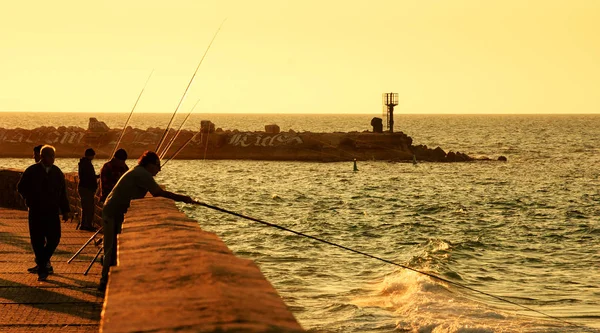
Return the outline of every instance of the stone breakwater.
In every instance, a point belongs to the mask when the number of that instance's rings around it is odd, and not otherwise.
[[[413,139],[404,133],[345,132],[321,133],[288,131],[280,132],[278,125],[266,125],[265,131],[245,132],[234,130],[222,130],[209,121],[203,121],[199,132],[184,130],[177,135],[165,157],[169,158],[187,142],[188,143],[176,156],[180,159],[228,159],[302,161],[320,161],[325,162],[363,160],[411,161],[415,158],[420,161],[445,162],[472,161],[472,157],[460,152],[446,152],[440,147],[432,149],[424,145],[413,145]],[[94,118],[90,118],[88,128],[72,127],[48,127],[44,126],[30,130],[18,128],[14,129],[0,128],[0,157],[30,157],[34,146],[41,144],[53,144],[57,149],[57,157],[81,157],[86,148],[94,148],[98,158],[109,158],[121,134],[122,129],[112,129]],[[146,150],[155,150],[165,130],[158,128],[139,129],[127,127],[118,147],[126,149],[130,157],[135,158]],[[169,143],[176,133],[176,129],[170,129],[164,143]]]

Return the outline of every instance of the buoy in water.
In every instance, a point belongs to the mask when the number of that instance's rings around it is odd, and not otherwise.
[[[355,158],[354,160],[354,164],[353,171],[356,171],[354,172],[358,171],[357,164],[357,162]]]

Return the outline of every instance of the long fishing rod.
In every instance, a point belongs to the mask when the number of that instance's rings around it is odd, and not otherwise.
[[[188,143],[192,141],[197,135],[201,133],[202,129],[201,129],[196,133],[189,139],[167,160],[162,164],[162,168],[180,152],[186,147]]]
[[[173,144],[175,140],[180,133],[182,129],[182,128],[187,121],[187,120],[190,116],[197,105],[199,103],[200,99],[198,99],[186,117],[180,125],[177,131],[173,137],[168,143],[165,147],[165,148],[159,157],[161,158],[159,159],[163,159],[166,154]]]
[[[113,157],[123,137],[126,130],[127,126],[138,103],[152,75],[155,69],[153,69],[147,79],[135,102],[129,115],[124,125],[118,140],[110,156],[109,157],[109,161]],[[87,242],[82,245],[79,249],[66,263],[71,263],[83,250],[87,246],[94,240],[97,235],[103,231],[103,229],[101,226],[88,240]],[[84,275],[87,275],[87,273],[94,263],[96,258],[94,258],[90,264]],[[96,256],[97,257],[101,251],[99,250]],[[76,227],[79,228],[79,225]]]
[[[194,199],[193,204],[201,206],[252,221],[282,230],[323,243],[340,248],[344,250],[365,256],[415,272],[444,282],[465,289],[493,298],[539,314],[541,315],[572,326],[585,329],[591,331],[588,327],[582,326],[545,313],[534,309],[486,292],[455,282],[446,279],[427,272],[421,271],[399,263],[379,257],[357,250],[335,243],[313,236],[300,232],[272,223],[241,214],[195,200]]]
[[[167,135],[170,126],[175,116],[187,94],[188,91],[203,61],[211,46],[221,29],[226,20],[225,18],[215,33],[199,63],[190,81],[175,110],[157,146],[155,152],[159,154],[160,149]]]
[[[202,132],[202,128],[199,128],[201,129],[197,132],[185,142],[182,145],[178,150],[174,152],[172,156],[162,164],[162,168],[163,167],[171,160],[175,158],[178,154],[180,152],[199,134],[203,134]],[[206,157],[206,152],[208,144],[208,137],[207,135],[207,141],[204,154],[204,160]],[[208,135],[210,128],[206,129]]]
[[[123,137],[128,124],[137,105],[149,81],[154,71],[154,69],[153,69],[147,79],[135,103],[134,104],[132,109],[124,125],[118,140],[110,156],[109,155],[109,160],[114,155]]]

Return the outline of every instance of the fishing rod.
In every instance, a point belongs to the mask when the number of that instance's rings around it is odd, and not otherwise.
[[[138,103],[152,75],[155,69],[153,69],[147,79],[135,102],[131,111],[124,125],[118,140],[109,158],[110,161],[115,153],[123,137],[126,130],[127,126]],[[76,251],[76,253],[66,262],[70,264],[97,236],[99,234],[104,231],[102,226]],[[87,269],[84,273],[84,275],[87,275],[93,264],[96,260],[100,253],[103,248],[100,248],[90,263]],[[103,236],[100,239],[102,242]],[[79,229],[79,223],[77,227]],[[94,244],[98,246],[98,243]]]
[[[124,135],[127,126],[138,103],[150,79],[154,71],[154,69],[153,69],[147,79],[135,103],[134,104],[132,109],[124,125],[118,140],[110,156],[109,155],[109,160],[114,155]]]
[[[199,103],[200,99],[198,99],[186,117],[180,125],[177,131],[173,137],[168,143],[163,151],[159,157],[161,158],[159,159],[163,159],[166,154],[173,144],[175,140],[180,133],[184,124],[188,121],[187,120],[197,105]]]
[[[199,134],[203,134],[202,132],[202,128],[199,128],[201,129],[197,132],[185,142],[182,145],[178,150],[174,152],[172,156],[162,164],[162,168],[163,167],[171,160],[175,158],[178,154],[180,152]],[[205,147],[204,158],[205,160],[206,158],[206,152],[208,145],[208,137],[210,129],[210,127],[208,127],[207,129],[206,127],[207,137],[207,142]]]
[[[212,205],[199,201],[195,200],[191,203],[193,204],[204,207],[249,220],[285,231],[323,243],[348,251],[374,259],[412,271],[435,279],[446,283],[478,293],[516,306],[539,314],[548,318],[576,327],[585,329],[591,332],[593,332],[590,328],[570,322],[555,316],[553,316],[527,306],[519,304],[510,300],[476,289],[460,283],[454,282],[436,275],[412,268],[408,266],[386,259],[344,246],[330,241],[300,232],[272,223],[235,212]]]
[[[203,61],[211,46],[221,29],[226,20],[225,18],[215,33],[199,63],[180,100],[160,140],[159,141],[155,150],[156,153],[159,154],[160,149],[167,135],[170,126],[175,116],[187,94],[188,91]]]
[[[167,160],[162,164],[162,168],[180,152],[194,139],[197,135],[201,133],[202,129],[201,129],[196,133],[189,139]]]

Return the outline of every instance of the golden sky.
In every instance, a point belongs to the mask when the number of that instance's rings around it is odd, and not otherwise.
[[[3,1],[0,12],[0,111],[129,112],[150,72],[154,73],[135,112],[173,112],[210,40],[223,20],[227,19],[204,61],[180,111],[187,112],[199,98],[197,113],[338,113],[381,114],[381,93],[398,92],[400,101],[397,112],[413,114],[430,113],[600,113],[600,0],[373,0],[367,1],[309,0],[198,0]]]

